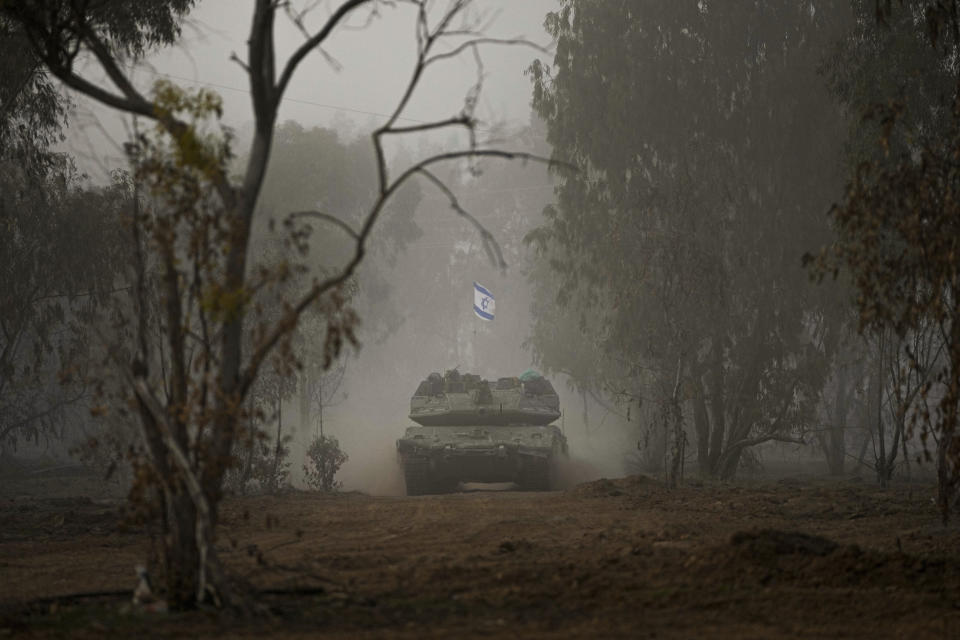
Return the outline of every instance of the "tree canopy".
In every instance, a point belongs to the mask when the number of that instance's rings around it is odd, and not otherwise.
[[[798,440],[807,426],[826,371],[825,337],[832,331],[825,294],[809,286],[799,263],[804,247],[822,242],[830,231],[821,215],[838,189],[837,150],[844,119],[817,73],[821,53],[848,18],[843,4],[770,0],[742,4],[567,0],[545,23],[558,42],[552,68],[537,60],[531,67],[535,108],[546,121],[555,158],[575,162],[581,171],[561,178],[556,206],[547,210],[548,223],[529,236],[553,270],[538,272],[559,296],[541,310],[533,344],[547,369],[570,370],[569,355],[551,348],[551,318],[563,318],[549,304],[582,316],[580,342],[600,348],[606,355],[604,366],[579,366],[577,383],[629,399],[681,403],[696,427],[699,462],[705,472],[730,476],[748,447],[770,440]]]

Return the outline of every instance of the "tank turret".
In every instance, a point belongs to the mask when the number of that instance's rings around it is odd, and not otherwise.
[[[492,382],[471,374],[460,374],[455,369],[442,376],[434,372],[421,382],[411,400],[409,417],[415,422],[424,426],[546,425],[560,418],[559,398],[549,381],[538,374],[528,375],[526,380],[516,377],[504,377]]]

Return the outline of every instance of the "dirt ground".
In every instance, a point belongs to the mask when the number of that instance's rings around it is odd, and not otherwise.
[[[325,495],[297,492],[271,497],[234,498],[225,503],[219,549],[232,572],[260,589],[249,614],[202,611],[185,614],[148,613],[131,608],[126,592],[134,587],[134,565],[149,562],[154,550],[144,532],[119,526],[116,490],[92,487],[81,477],[5,480],[0,491],[0,636],[55,637],[180,637],[249,636],[363,638],[563,637],[898,638],[960,638],[960,527],[941,525],[932,501],[933,486],[900,484],[883,492],[865,481],[787,478],[736,485],[689,485],[671,492],[651,478],[636,476],[582,484],[562,492],[537,493],[478,491],[424,497],[375,497],[354,493]]]

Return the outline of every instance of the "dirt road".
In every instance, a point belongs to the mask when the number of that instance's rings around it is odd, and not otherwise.
[[[479,492],[414,498],[300,494],[229,500],[224,509],[220,545],[224,559],[235,572],[268,592],[256,600],[266,613],[243,617],[147,614],[130,611],[123,597],[55,599],[69,593],[132,589],[134,564],[147,560],[152,550],[142,533],[117,530],[110,505],[82,499],[5,498],[0,508],[0,632],[46,637],[148,634],[157,637],[188,635],[375,638],[388,637],[511,637],[960,638],[960,528],[940,526],[927,486],[901,486],[885,492],[853,482],[776,481],[756,486],[689,486],[672,492],[644,476],[600,481],[553,493]]]

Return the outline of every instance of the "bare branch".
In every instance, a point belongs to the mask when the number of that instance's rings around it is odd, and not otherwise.
[[[333,215],[324,212],[314,211],[303,211],[291,213],[287,217],[291,220],[304,217],[314,217],[330,223],[345,231],[349,236],[355,240],[359,240],[359,235],[345,222],[341,219]]]
[[[87,392],[86,388],[81,388],[75,396],[64,398],[57,401],[49,405],[46,409],[19,420],[17,422],[9,423],[0,428],[0,443],[12,432],[33,422],[38,421],[55,413],[61,409],[69,406],[83,398]]]
[[[246,73],[250,74],[250,67],[238,56],[236,52],[231,52],[229,60],[238,64]]]
[[[291,56],[286,63],[276,86],[275,100],[279,101],[286,89],[297,67],[312,50],[319,47],[327,38],[333,30],[346,16],[359,7],[376,0],[348,0],[337,9],[328,19],[322,28],[299,47]]]
[[[275,345],[288,333],[296,328],[300,315],[323,294],[346,282],[355,272],[366,254],[366,242],[387,202],[409,179],[418,174],[425,174],[427,168],[441,162],[477,157],[492,157],[540,162],[550,165],[556,164],[548,159],[524,152],[513,152],[489,149],[477,149],[443,153],[432,156],[410,167],[384,189],[368,213],[360,232],[356,234],[354,254],[340,272],[314,284],[284,316],[267,335],[253,353],[246,368],[239,377],[237,388],[241,396],[246,393],[255,380],[260,367]],[[490,234],[480,226],[484,233]]]
[[[414,92],[425,69],[425,62],[432,47],[443,34],[446,27],[453,18],[464,7],[464,0],[457,0],[443,17],[435,30],[431,33],[427,24],[426,7],[424,3],[420,2],[416,32],[418,43],[418,58],[411,77],[404,91],[393,112],[384,125],[373,133],[373,137],[378,159],[378,168],[381,191],[385,188],[387,183],[385,159],[379,141],[380,137],[392,129],[397,120],[408,104]]]
[[[38,57],[46,64],[51,73],[67,86],[104,104],[133,115],[140,115],[159,122],[175,141],[182,139],[189,126],[169,113],[160,113],[154,108],[154,104],[140,93],[119,66],[116,58],[104,41],[81,20],[78,29],[78,48],[81,42],[86,44],[104,71],[121,92],[122,96],[109,91],[79,75],[73,70],[70,56],[67,62],[63,62],[54,50],[44,48],[33,33],[28,32],[31,44]],[[235,193],[225,172],[220,168],[216,168],[213,182],[225,205],[229,208],[235,204]]]
[[[506,39],[482,37],[484,38],[475,38],[460,44],[450,51],[433,55],[423,61],[423,66],[426,67],[441,60],[453,58],[458,56],[468,49],[480,45],[492,44],[514,46],[518,45],[530,47],[541,53],[550,54],[550,50],[543,46],[521,38],[512,38]],[[445,35],[454,35],[450,33]]]
[[[142,107],[152,107],[152,105],[134,86],[118,65],[115,57],[98,35],[81,22],[80,32],[84,40],[97,59],[101,66],[116,86],[131,103]]]
[[[119,95],[97,85],[77,74],[72,68],[83,37],[75,32],[71,32],[70,40],[74,40],[72,48],[70,42],[57,40],[64,35],[56,32],[64,27],[60,25],[48,24],[41,18],[28,12],[16,17],[24,23],[26,36],[38,58],[42,61],[53,75],[66,85],[107,105],[128,113],[151,116],[150,104],[131,100],[127,94]],[[111,70],[105,68],[116,86],[123,91],[122,84],[112,77]],[[98,52],[91,47],[95,55],[99,58]]]
[[[445,183],[427,169],[420,169],[419,173],[424,176],[446,195],[450,202],[451,207],[461,216],[469,221],[480,235],[484,249],[491,261],[501,269],[505,269],[506,265],[499,245],[493,235],[472,215],[461,206],[456,196]]]
[[[308,7],[305,7],[303,11],[297,12],[290,3],[285,3],[283,6],[284,11],[288,17],[306,39],[309,40],[310,35],[305,26],[303,20],[304,16],[316,6],[316,3]]]
[[[746,438],[730,444],[721,459],[719,466],[722,466],[724,462],[744,449],[771,441],[797,444],[804,445],[808,444],[803,439],[790,436],[774,434],[768,434],[751,438]]]
[[[135,103],[122,96],[110,92],[78,75],[70,69],[62,66],[48,58],[44,58],[53,75],[67,86],[104,104],[130,114],[139,115],[155,119],[151,103],[141,104]]]
[[[392,127],[382,132],[385,135],[408,134],[429,131],[451,126],[462,126],[472,130],[476,121],[465,115],[459,115],[447,119],[400,127]]]
[[[389,181],[384,153],[380,139],[386,135],[429,131],[449,126],[464,126],[469,132],[471,150],[476,146],[476,122],[473,115],[477,95],[482,85],[483,70],[478,51],[479,44],[506,44],[511,45],[526,44],[542,51],[547,51],[538,45],[518,39],[474,38],[460,45],[450,52],[430,56],[431,49],[441,38],[453,34],[461,35],[469,32],[455,31],[448,28],[453,19],[469,4],[469,0],[455,0],[432,31],[429,26],[425,2],[414,2],[419,7],[415,31],[418,47],[418,58],[411,77],[402,95],[392,113],[384,124],[372,134],[377,159],[378,173],[381,193],[385,191]],[[477,59],[478,71],[478,81],[469,94],[463,111],[457,116],[443,120],[405,127],[396,127],[395,124],[411,99],[427,66],[433,62],[451,58],[463,52],[471,47]]]

